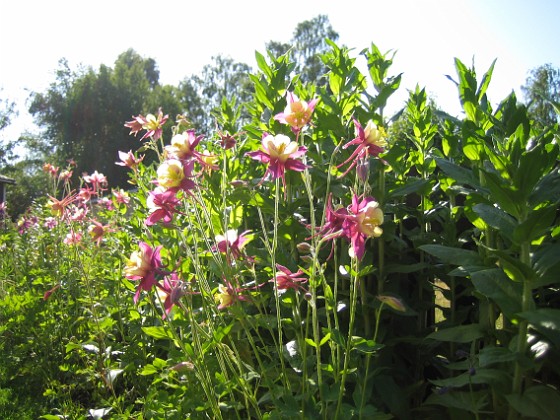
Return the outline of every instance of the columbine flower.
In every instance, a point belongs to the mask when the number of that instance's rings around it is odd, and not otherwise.
[[[233,148],[236,144],[237,140],[236,141],[236,137],[245,133],[246,132],[239,132],[235,134],[231,135],[226,129],[225,133],[218,131],[218,135],[220,138],[220,145],[226,150]]]
[[[83,188],[82,187],[78,193],[78,197],[81,203],[85,204],[86,203],[90,201],[91,197],[91,196],[95,194],[95,191],[87,187]]]
[[[382,303],[387,305],[393,309],[400,312],[406,312],[406,308],[404,304],[403,304],[401,300],[395,297],[386,295],[379,295],[378,294],[377,299],[381,301]]]
[[[359,158],[366,158],[370,155],[376,157],[381,153],[382,153],[387,144],[386,139],[386,131],[381,127],[377,127],[377,125],[370,120],[364,129],[358,121],[354,119],[355,129],[355,133],[357,137],[344,145],[342,149],[345,149],[352,145],[357,145],[357,147],[348,159],[338,166],[339,168],[347,163],[351,162],[350,166],[347,169],[342,176],[346,175],[351,169],[357,165]]]
[[[308,103],[304,100],[300,100],[293,92],[287,92],[287,105],[283,113],[277,114],[274,119],[282,123],[289,125],[294,133],[299,133],[303,127],[309,123],[311,116],[318,101],[316,98]]]
[[[121,189],[119,190],[113,190],[112,193],[117,203],[126,205],[130,202],[130,198],[127,192]]]
[[[88,232],[90,235],[93,241],[96,242],[96,245],[99,246],[102,240],[104,235],[110,230],[108,225],[104,225],[97,221],[93,220],[92,219],[91,223],[93,224],[88,227]]]
[[[58,176],[60,180],[67,181],[72,177],[73,172],[70,170],[65,170],[60,172],[59,176]]]
[[[112,200],[107,197],[102,197],[98,202],[99,206],[102,206],[106,209],[110,211],[114,210],[113,204]]]
[[[181,160],[185,160],[191,157],[198,159],[200,154],[194,150],[204,136],[196,136],[194,130],[188,130],[182,133],[174,135],[171,140],[171,144],[165,147],[165,151],[171,156],[169,157]]]
[[[218,308],[219,310],[223,309],[232,305],[238,301],[246,301],[250,298],[247,295],[240,294],[252,288],[236,288],[228,281],[224,279],[225,284],[218,287],[218,292],[214,295],[215,301],[219,303]]]
[[[57,177],[57,175],[59,168],[54,166],[53,165],[49,163],[45,163],[43,166],[43,171],[50,174],[53,177]]]
[[[53,216],[61,218],[66,215],[67,207],[76,200],[77,196],[76,194],[71,194],[59,200],[49,195],[49,200],[46,205],[50,209]]]
[[[188,283],[181,280],[176,272],[173,272],[164,277],[162,284],[158,283],[157,285],[158,294],[162,299],[165,297],[163,304],[164,312],[161,318],[165,319],[170,312],[174,305],[178,303],[183,296],[188,295],[199,294],[189,289],[189,283]]]
[[[147,243],[141,242],[139,243],[140,251],[134,251],[126,262],[125,273],[125,277],[131,280],[140,280],[133,302],[137,303],[141,292],[141,290],[149,291],[157,282],[155,275],[162,266],[160,254],[162,246],[159,246],[154,249],[150,247]]]
[[[165,223],[171,222],[173,215],[176,211],[176,208],[179,203],[179,200],[176,196],[176,192],[172,189],[163,191],[159,188],[153,191],[150,191],[146,203],[150,213],[149,217],[146,219],[145,224],[149,226],[153,225],[161,220]]]
[[[246,155],[252,158],[268,165],[267,169],[263,177],[263,181],[270,173],[273,179],[281,177],[285,189],[285,171],[288,169],[301,172],[307,168],[304,163],[296,159],[306,154],[307,148],[303,146],[298,146],[298,143],[291,141],[289,137],[281,134],[274,136],[264,133],[262,141],[262,150],[246,153]]]
[[[142,140],[150,136],[154,141],[160,138],[162,134],[163,130],[163,126],[168,119],[168,115],[163,115],[161,108],[160,107],[157,117],[152,114],[148,114],[146,117],[139,115],[135,117],[133,115],[133,120],[127,122],[123,125],[131,129],[130,134],[136,135],[142,129],[146,130],[146,133],[139,139]]]
[[[231,253],[234,259],[239,259],[243,254],[243,249],[247,243],[252,239],[246,236],[250,231],[248,230],[238,235],[236,230],[228,230],[225,235],[216,235],[216,241],[217,245],[215,249],[216,249],[225,254]]]
[[[383,222],[384,218],[382,210],[379,208],[379,204],[373,198],[369,197],[359,200],[358,196],[354,195],[352,200],[352,204],[347,208],[348,213],[345,217],[343,228],[343,236],[350,240],[351,246],[349,253],[351,257],[362,258],[365,252],[365,243],[368,238],[373,237],[379,237],[384,232],[380,226]]]
[[[135,170],[140,162],[144,159],[144,156],[141,156],[138,158],[135,157],[131,150],[127,153],[120,151],[118,151],[119,159],[122,161],[118,162],[115,162],[116,165],[129,167],[131,169]]]
[[[198,161],[203,164],[203,169],[209,173],[214,170],[214,171],[219,169],[219,167],[217,163],[218,162],[218,158],[217,156],[210,153],[209,151],[205,150],[200,155]]]
[[[43,226],[48,229],[53,229],[58,223],[55,217],[46,217],[44,221]]]
[[[164,188],[175,188],[180,186],[182,181],[185,177],[183,165],[179,160],[175,159],[168,159],[161,164],[157,170],[157,181],[158,185]]]
[[[67,244],[68,245],[76,245],[80,243],[82,239],[82,233],[72,231],[68,233],[63,241],[63,243]]]
[[[84,182],[85,182],[92,185],[95,192],[96,191],[97,192],[103,189],[103,186],[106,186],[108,183],[106,176],[96,170],[90,175],[85,174],[83,177]]]
[[[88,208],[85,206],[72,206],[70,209],[69,214],[69,218],[71,221],[75,221],[75,222],[84,220],[88,212]]]
[[[44,301],[48,300],[51,295],[59,288],[61,287],[61,284],[59,283],[49,290],[44,293],[43,298]]]
[[[299,277],[305,273],[300,269],[295,273],[291,272],[288,268],[276,263],[276,267],[279,271],[276,272],[276,277],[268,281],[275,282],[277,289],[281,291],[285,291],[291,289],[306,292],[306,291],[302,284],[307,282],[306,277]]]

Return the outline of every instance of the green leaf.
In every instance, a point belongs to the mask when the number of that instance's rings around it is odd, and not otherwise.
[[[484,336],[484,333],[480,325],[476,324],[472,324],[470,325],[461,325],[436,331],[430,334],[426,338],[430,339],[447,342],[464,343],[469,343]]]
[[[406,182],[402,185],[393,188],[388,192],[387,197],[391,198],[395,198],[405,196],[413,193],[417,193],[419,194],[430,184],[429,180],[414,178],[416,177],[408,177]]]
[[[484,74],[481,82],[477,92],[477,98],[479,102],[481,101],[486,92],[492,77],[493,72],[496,61],[496,59],[494,59],[490,67],[486,73]]]
[[[362,353],[366,353],[370,354],[375,352],[379,350],[384,347],[382,344],[375,343],[373,340],[367,340],[363,337],[353,336],[352,339],[352,349]]]
[[[147,327],[142,327],[142,331],[149,336],[150,336],[156,339],[169,339],[174,337],[172,335],[165,327],[161,326],[149,326]]]
[[[526,390],[522,396],[516,395],[507,395],[506,398],[509,404],[517,411],[525,417],[530,418],[535,418],[541,420],[554,420],[558,419],[558,413],[560,413],[560,394],[552,388],[545,386],[532,386]]]
[[[497,369],[487,369],[479,368],[474,371],[474,374],[468,371],[460,375],[444,379],[429,381],[438,386],[454,388],[460,388],[469,385],[469,383],[476,384],[489,384],[495,387],[503,390],[510,389],[512,379],[510,374],[503,370]]]
[[[557,211],[557,205],[551,205],[546,207],[535,210],[530,213],[525,221],[516,227],[513,233],[513,238],[517,243],[528,242],[532,241],[542,236],[552,225],[555,219]]]
[[[476,204],[473,209],[488,225],[498,230],[501,235],[513,241],[513,233],[517,225],[516,220],[499,208],[486,204]]]
[[[496,364],[515,361],[517,356],[517,354],[513,352],[509,349],[505,347],[488,346],[483,348],[479,353],[479,367],[484,368]]]
[[[425,404],[440,405],[445,407],[458,409],[475,413],[481,411],[487,403],[487,398],[488,394],[487,391],[481,392],[448,392],[440,394],[432,394],[426,399]],[[462,418],[458,416],[457,418]]]
[[[145,376],[156,374],[159,372],[157,368],[151,364],[148,364],[147,366],[146,364],[140,372],[140,375]]]
[[[315,348],[317,348],[317,343],[316,345],[315,341],[310,338],[305,338],[305,342],[309,345]]]
[[[434,245],[431,244],[427,245],[423,245],[418,248],[438,258],[445,263],[453,265],[467,266],[468,265],[483,265],[484,263],[480,255],[476,252],[459,248],[451,247],[440,245]]]
[[[522,284],[510,281],[500,268],[493,268],[471,272],[471,280],[477,291],[488,298],[494,301],[508,318],[513,319],[516,313],[521,311]]]
[[[490,189],[490,193],[492,198],[500,207],[504,211],[519,219],[520,215],[519,206],[523,204],[518,192],[514,191],[508,184],[507,181],[493,173],[485,172],[485,179],[487,187]]]
[[[560,282],[560,277],[558,274],[560,271],[560,243],[553,244],[549,244],[539,247],[538,251],[535,252],[533,256],[533,268],[536,274],[536,278],[533,287],[537,287]]]
[[[438,166],[445,174],[454,180],[457,184],[467,185],[475,187],[479,186],[479,181],[472,171],[456,164],[448,160],[440,158],[435,158]]]
[[[331,336],[331,337],[334,342],[341,347],[344,348],[346,347],[346,340],[345,338],[339,330],[335,328],[334,328],[330,330]]]
[[[517,256],[512,256],[504,251],[491,251],[491,255],[496,255],[499,259],[500,265],[508,277],[512,280],[521,283],[525,281],[530,281],[534,279],[536,275],[532,268],[527,265],[520,260]]]
[[[523,312],[519,314],[519,317],[527,320],[533,328],[552,340],[556,346],[560,346],[560,309],[545,308],[541,308],[530,311]]]

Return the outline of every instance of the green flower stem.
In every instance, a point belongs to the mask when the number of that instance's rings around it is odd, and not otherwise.
[[[315,345],[316,357],[317,383],[319,389],[321,408],[324,418],[326,418],[326,411],[325,400],[323,397],[322,388],[322,368],[320,343],[321,339],[319,322],[317,314],[317,287],[319,284],[317,277],[316,268],[320,265],[317,259],[317,252],[315,252],[317,244],[317,237],[314,238],[315,246],[313,246],[314,252],[314,259],[311,268],[310,281],[309,279],[311,298],[312,323],[313,337]],[[307,168],[302,175],[308,197],[310,209],[310,219],[312,232],[314,232],[316,224],[312,190],[309,172]]]
[[[273,281],[274,291],[274,295],[277,320],[277,327],[278,329],[277,334],[278,341],[277,346],[278,356],[281,362],[282,374],[282,379],[286,388],[291,391],[291,385],[288,379],[283,354],[283,334],[281,314],[280,299],[277,281]],[[278,239],[279,213],[280,187],[280,178],[276,178],[275,187],[274,219],[273,222],[273,233],[272,244],[270,250],[273,279],[276,279],[277,272],[276,265],[276,256]]]
[[[382,235],[377,242],[378,246],[378,259],[377,276],[378,280],[377,285],[377,294],[380,295],[383,293],[385,278],[385,243]],[[384,208],[385,202],[385,169],[382,162],[381,170],[379,172],[379,178],[378,187],[379,195],[377,198],[378,203],[380,204],[381,208]]]
[[[518,358],[522,358],[525,354],[527,350],[527,342],[528,320],[520,320],[518,330],[517,352]],[[532,295],[532,286],[527,278],[523,283],[522,306],[522,312],[531,310],[534,306],[534,301]],[[515,365],[514,375],[512,389],[512,394],[521,396],[523,380],[523,368],[522,363],[519,359]],[[520,260],[523,263],[530,266],[530,244],[528,241],[524,241],[521,245]],[[513,420],[518,418],[518,415],[514,408],[510,406],[508,416],[508,420]]]
[[[362,411],[365,403],[366,397],[365,392],[368,382],[369,370],[372,356],[369,352],[366,356],[366,365],[363,383],[362,388],[362,396],[360,404],[359,417],[361,420],[363,417]],[[373,337],[374,346],[377,342],[377,338],[379,329],[379,325],[383,307],[386,304],[382,301],[379,309],[375,310],[375,329]]]
[[[360,279],[358,275],[359,269],[359,262],[356,258],[352,258],[352,278],[350,284],[350,314],[348,332],[343,365],[343,369],[338,398],[335,418],[338,419],[340,414],[345,388],[345,384],[347,376],[350,357],[350,354],[352,350],[352,341],[355,318],[357,299],[357,292],[359,285]]]

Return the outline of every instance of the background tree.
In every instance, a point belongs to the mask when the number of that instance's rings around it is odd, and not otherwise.
[[[11,124],[11,119],[17,115],[15,108],[15,103],[7,99],[0,99],[0,133]],[[12,140],[8,140],[0,143],[0,168],[4,168],[9,162],[16,158],[14,150],[17,142]]]
[[[221,107],[223,99],[242,108],[252,97],[253,88],[249,78],[252,68],[247,64],[235,61],[229,57],[219,55],[212,58],[212,63],[205,65],[200,75],[194,75],[184,79],[179,88],[181,95],[181,103],[193,125],[205,134],[216,127],[216,115]],[[247,121],[247,113],[242,111],[240,115],[239,128]]]
[[[312,19],[304,21],[298,24],[295,29],[290,43],[284,43],[276,41],[271,41],[266,44],[266,49],[275,56],[280,56],[290,51],[292,59],[296,62],[295,74],[299,75],[302,82],[307,83],[316,83],[319,87],[324,85],[328,82],[320,77],[326,73],[327,69],[319,56],[326,52],[329,48],[325,40],[326,39],[336,42],[340,35],[334,30],[329,21],[328,16],[324,15],[319,15]]]
[[[108,178],[112,186],[126,186],[128,176],[126,170],[114,164],[118,157],[118,150],[126,151],[138,148],[134,139],[123,125],[131,116],[141,113],[155,113],[160,105],[169,114],[180,112],[178,100],[169,92],[173,89],[160,86],[156,62],[152,58],[145,59],[133,50],[129,49],[118,57],[113,68],[103,65],[96,71],[90,67],[72,71],[65,60],[61,61],[56,80],[45,93],[34,94],[30,110],[39,125],[45,128],[45,141],[51,146],[58,164],[62,164],[69,159],[74,159],[81,171],[90,173],[96,170],[105,174]]]
[[[527,105],[530,116],[537,122],[543,126],[549,126],[558,122],[558,115],[554,108],[554,103],[558,105],[560,102],[560,69],[554,67],[550,64],[545,64],[541,66],[531,70],[529,76],[526,80],[526,84],[522,88],[525,101]]]

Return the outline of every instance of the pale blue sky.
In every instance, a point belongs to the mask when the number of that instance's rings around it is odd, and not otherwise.
[[[111,66],[119,54],[131,47],[143,56],[154,58],[159,66],[161,83],[176,84],[186,76],[199,72],[213,55],[224,54],[255,67],[254,50],[264,52],[264,43],[270,40],[289,41],[297,23],[327,13],[333,27],[340,35],[339,42],[355,49],[356,54],[374,42],[382,51],[397,50],[392,74],[404,73],[401,93],[390,104],[397,110],[417,83],[431,94],[442,108],[453,114],[460,114],[456,90],[444,75],[455,75],[453,58],[457,57],[469,65],[474,59],[478,74],[484,73],[495,57],[497,62],[489,93],[490,100],[496,104],[514,89],[519,94],[529,70],[547,62],[560,68],[560,0],[372,0],[368,1],[286,0],[280,2],[211,0],[197,1],[100,0],[93,2],[62,0],[38,1],[0,1],[0,97],[17,101],[20,116],[10,129],[0,134],[0,138],[16,137],[26,129],[35,131],[24,101],[29,91],[44,91],[53,79],[59,58],[66,57],[73,69],[80,63],[97,68],[101,63]]]

